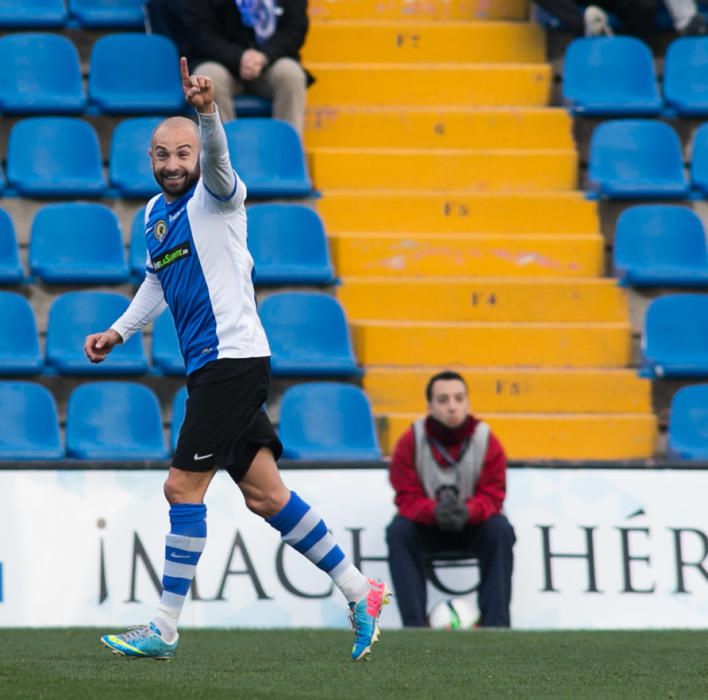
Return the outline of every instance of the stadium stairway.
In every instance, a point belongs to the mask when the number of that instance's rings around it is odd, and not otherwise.
[[[527,21],[527,4],[516,0],[403,2],[392,0],[314,0],[310,3],[311,27],[303,59],[318,80],[309,92],[305,144],[314,181],[322,195],[317,206],[327,225],[336,270],[343,282],[336,292],[350,319],[357,355],[365,370],[363,382],[377,417],[383,449],[388,454],[405,427],[425,410],[424,385],[436,369],[457,368],[469,381],[472,410],[488,419],[513,459],[592,460],[647,458],[654,454],[656,427],[648,382],[637,377],[632,365],[631,330],[625,292],[604,276],[604,246],[595,205],[577,191],[578,156],[566,111],[549,107],[552,78],[542,30]]]

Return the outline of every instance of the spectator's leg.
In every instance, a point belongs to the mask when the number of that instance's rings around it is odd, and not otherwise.
[[[557,18],[568,31],[577,35],[583,35],[585,30],[584,17],[584,8],[573,0],[534,0],[537,5]]]
[[[621,20],[623,32],[645,38],[654,31],[654,24],[657,8],[657,0],[598,0],[593,3],[614,14]]]
[[[387,528],[386,534],[389,556],[389,564],[395,596],[404,627],[427,627],[427,595],[423,544],[418,527],[414,522],[397,515]]]
[[[219,63],[210,61],[199,64],[194,69],[193,73],[199,75],[205,75],[211,78],[213,82],[215,90],[215,101],[218,107],[222,121],[225,123],[236,118],[233,102],[233,97],[243,92],[243,84],[235,79],[231,73],[226,67]]]
[[[249,83],[249,87],[254,93],[273,101],[273,117],[290,123],[300,135],[303,131],[306,93],[306,75],[299,63],[289,58],[280,58],[267,68],[259,78]]]
[[[513,528],[504,515],[498,514],[474,527],[473,545],[479,559],[480,567],[480,584],[478,594],[478,602],[481,615],[480,625],[484,627],[510,627],[510,619],[511,583],[513,567],[513,545],[516,539]]]
[[[699,12],[699,9],[695,0],[664,0],[664,3],[672,19],[674,27],[678,33],[695,34],[704,34],[706,30],[698,31],[693,31],[693,27],[699,29],[705,22]]]

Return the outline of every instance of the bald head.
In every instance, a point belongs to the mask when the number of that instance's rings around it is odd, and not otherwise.
[[[198,126],[191,120],[184,117],[170,117],[159,124],[153,133],[149,153],[155,178],[162,189],[168,201],[172,201],[182,196],[198,180],[200,173],[199,165],[200,139]]]

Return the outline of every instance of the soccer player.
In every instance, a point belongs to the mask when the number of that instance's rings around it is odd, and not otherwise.
[[[178,645],[178,620],[206,541],[206,508],[203,499],[217,468],[225,467],[242,492],[248,508],[281,533],[282,539],[328,574],[347,600],[355,636],[351,657],[356,661],[366,658],[379,635],[378,618],[390,595],[385,583],[366,578],[339,548],[319,515],[281,480],[276,462],[283,448],[263,408],[269,390],[269,346],[257,313],[252,277],[253,262],[246,245],[246,188],[231,166],[226,139],[215,103],[213,83],[209,77],[189,74],[185,57],[180,64],[185,99],[197,112],[199,125],[183,117],[166,118],[155,130],[149,151],[154,175],[163,192],[149,201],[145,215],[145,233],[148,252],[146,277],[125,313],[106,331],[87,336],[83,350],[92,363],[101,362],[112,349],[158,316],[167,305],[173,315],[186,368],[188,395],[185,418],[164,490],[170,509],[170,531],[166,538],[165,562],[160,603],[150,624],[124,633],[104,635],[100,640],[115,653],[131,657],[166,659],[174,656]]]

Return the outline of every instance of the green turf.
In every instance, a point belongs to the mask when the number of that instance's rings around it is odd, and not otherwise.
[[[708,698],[708,631],[564,632],[478,631],[468,632],[386,631],[368,662],[355,664],[350,661],[351,632],[345,631],[225,631],[185,630],[175,661],[125,660],[100,647],[96,629],[65,630],[0,630],[0,698],[171,698],[201,697],[206,698],[369,698],[574,698]]]

